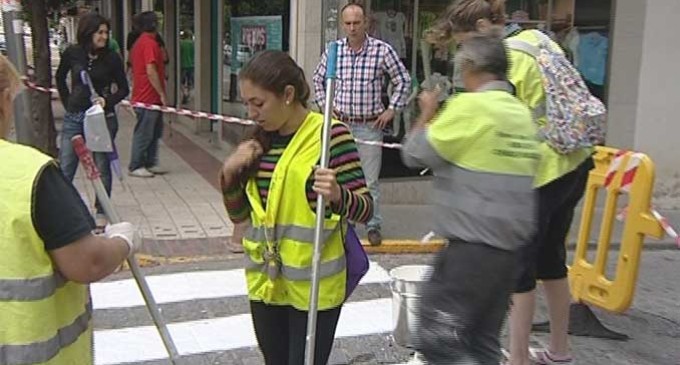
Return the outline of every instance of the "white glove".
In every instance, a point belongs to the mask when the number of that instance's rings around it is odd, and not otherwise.
[[[120,238],[124,240],[129,246],[129,250],[128,257],[132,257],[139,247],[140,241],[137,232],[137,228],[132,224],[128,222],[122,222],[120,223],[107,225],[105,228],[104,235],[108,238]]]

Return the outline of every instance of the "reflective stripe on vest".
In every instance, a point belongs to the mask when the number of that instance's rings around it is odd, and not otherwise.
[[[0,139],[0,159],[3,171],[0,175],[0,232],[2,253],[0,260],[0,364],[16,365],[31,364],[58,365],[67,364],[92,365],[92,331],[91,322],[92,312],[87,286],[67,281],[58,274],[32,219],[35,187],[43,170],[51,166],[57,167],[50,157],[32,148],[11,143]]]
[[[311,274],[311,264],[314,254],[314,240],[317,214],[310,208],[306,187],[312,173],[311,167],[318,163],[320,157],[323,116],[318,113],[310,112],[281,155],[272,173],[266,205],[262,203],[260,191],[255,179],[251,178],[246,185],[246,195],[250,203],[252,228],[244,235],[243,242],[246,260],[246,274],[249,299],[275,305],[289,305],[299,310],[308,310]],[[318,310],[325,310],[336,307],[344,301],[346,281],[345,269],[346,265],[341,227],[341,217],[333,213],[330,218],[324,219],[323,245],[320,260]]]
[[[48,361],[57,355],[61,350],[77,341],[79,337],[85,333],[88,329],[92,314],[92,307],[90,302],[85,312],[75,319],[73,323],[65,327],[59,329],[57,333],[52,337],[44,341],[36,342],[30,344],[14,345],[0,345],[0,364],[7,365],[19,365],[43,363]]]
[[[305,243],[314,244],[315,229],[311,229],[294,225],[277,225],[275,229],[262,227],[249,227],[244,236],[244,238],[250,241],[261,242],[267,242],[267,236],[277,242],[287,239]],[[325,229],[323,235],[324,242],[327,241],[332,234],[337,231],[339,225],[334,229]]]
[[[0,279],[0,301],[32,301],[41,300],[51,296],[59,288],[63,287],[66,282],[61,275],[56,274],[47,277],[24,279]]]
[[[293,281],[310,281],[312,277],[312,270],[311,266],[306,268],[297,268],[285,265],[281,265],[281,274],[285,279]],[[319,270],[319,276],[322,278],[331,276],[342,272],[346,267],[346,258],[343,256],[333,260],[321,263]],[[245,264],[246,270],[260,271],[266,274],[267,267],[265,262],[259,263],[252,260],[252,258],[247,255],[245,257]]]

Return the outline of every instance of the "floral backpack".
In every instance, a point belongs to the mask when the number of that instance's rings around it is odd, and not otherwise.
[[[586,86],[580,74],[568,60],[563,53],[553,48],[551,39],[540,31],[534,29],[533,33],[538,39],[540,43],[536,46],[521,40],[511,38],[506,40],[506,44],[509,49],[520,51],[530,55],[536,59],[542,76],[542,80],[545,93],[545,104],[535,107],[534,114],[535,119],[545,116],[548,122],[540,130],[541,137],[555,150],[561,154],[568,154],[582,148],[603,144],[605,140],[607,111],[603,103],[597,98],[592,95]]]

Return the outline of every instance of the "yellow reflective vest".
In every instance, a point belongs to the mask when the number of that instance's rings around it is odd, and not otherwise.
[[[306,184],[320,158],[323,116],[318,113],[310,112],[286,148],[276,165],[270,183],[266,207],[263,206],[255,179],[251,177],[246,186],[246,192],[251,208],[251,218],[252,226],[246,233],[243,241],[246,259],[246,271],[249,299],[273,305],[289,305],[301,310],[308,310],[311,281],[311,271],[316,221],[316,214],[310,208],[306,192]],[[331,309],[342,304],[345,296],[346,268],[340,216],[333,214],[324,220],[324,241],[321,256],[319,300],[318,305],[319,310]]]
[[[0,339],[0,364],[7,365],[42,364],[60,365],[73,364],[92,364],[92,349],[91,306],[87,286],[66,281],[56,270],[32,221],[32,195],[40,172],[53,161],[47,156],[31,148],[11,143],[0,139],[0,253]]]

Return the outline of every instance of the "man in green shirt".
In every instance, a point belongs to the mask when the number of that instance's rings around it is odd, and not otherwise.
[[[120,48],[119,44],[111,34],[110,32],[109,39],[109,49],[120,55]]]
[[[181,79],[183,97],[182,100],[182,104],[187,104],[190,95],[190,91],[193,87],[194,81],[194,46],[193,33],[188,28],[181,33],[180,45],[180,57]]]

